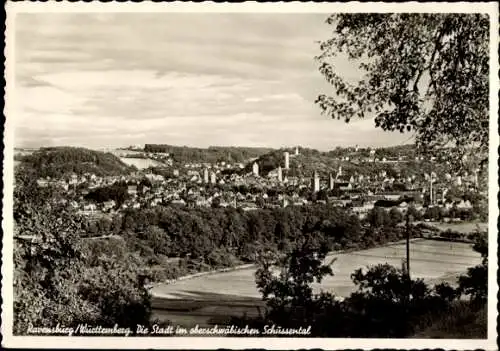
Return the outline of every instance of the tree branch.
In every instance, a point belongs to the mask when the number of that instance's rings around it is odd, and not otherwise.
[[[418,70],[418,72],[417,76],[413,85],[413,92],[417,93],[418,95],[418,83],[420,80],[422,75],[425,70],[425,68]]]
[[[430,58],[429,63],[426,69],[430,70],[429,71],[430,78],[430,82],[427,90],[426,95],[428,94],[431,87],[436,88],[436,84],[433,73],[432,68],[437,52],[442,48],[441,41],[444,35],[445,29],[445,22],[443,22],[443,24],[437,31],[437,36],[434,42],[434,48]],[[425,67],[424,70],[425,72]]]

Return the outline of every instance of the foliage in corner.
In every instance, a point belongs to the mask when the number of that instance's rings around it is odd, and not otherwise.
[[[488,150],[489,103],[489,20],[487,15],[481,14],[334,14],[325,21],[333,28],[331,38],[320,43],[319,70],[334,90],[330,95],[321,94],[316,101],[323,113],[333,118],[349,121],[354,118],[375,117],[375,125],[387,131],[414,132],[418,146],[427,151],[436,150],[445,146],[456,146],[459,152],[458,161],[465,153],[473,151],[472,146]],[[344,54],[349,60],[360,61],[359,68],[365,74],[359,82],[354,83],[343,78],[332,58]]]

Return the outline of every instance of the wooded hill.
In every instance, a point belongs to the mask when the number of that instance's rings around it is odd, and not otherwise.
[[[47,177],[56,178],[65,177],[74,173],[80,175],[87,173],[92,173],[98,176],[102,176],[123,175],[128,174],[135,169],[128,166],[117,157],[111,154],[79,147],[49,147],[40,149],[30,155],[22,156],[20,160],[22,166],[32,171],[36,178],[43,178]]]
[[[175,162],[181,163],[194,162],[202,162],[213,163],[225,161],[228,162],[245,162],[250,159],[258,157],[271,151],[271,148],[236,147],[220,146],[211,146],[207,148],[198,148],[183,146],[175,146],[164,144],[146,144],[143,151],[148,152],[169,153]]]
[[[355,154],[352,148],[338,149],[326,152],[322,152],[312,149],[305,149],[299,148],[299,155],[294,155],[295,149],[284,149],[274,150],[260,157],[254,161],[259,165],[259,174],[264,177],[271,171],[281,166],[284,169],[284,152],[288,151],[290,155],[290,168],[287,173],[288,176],[311,177],[315,170],[323,177],[327,177],[329,173],[337,174],[340,165],[342,168],[342,174],[348,176],[356,174],[360,174],[373,176],[385,170],[388,177],[397,177],[399,173],[403,177],[415,175],[422,176],[424,172],[436,171],[443,165],[435,165],[431,167],[430,161],[421,161],[417,162],[414,158],[409,158],[404,162],[385,163],[377,162],[358,162],[350,155]],[[246,165],[242,172],[247,173],[252,172],[253,161]],[[387,148],[389,157],[396,153],[395,148]],[[337,158],[349,155],[350,161],[342,161]],[[384,155],[384,149],[378,149],[377,151],[380,155]],[[359,150],[357,154],[361,154],[364,152]],[[407,152],[407,147],[402,150]]]

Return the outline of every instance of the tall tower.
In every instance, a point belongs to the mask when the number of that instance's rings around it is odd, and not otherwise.
[[[320,189],[320,179],[318,174],[316,170],[313,175],[313,192],[318,192]]]
[[[209,173],[207,168],[204,168],[203,175],[204,184],[205,183],[209,183]]]
[[[287,198],[285,196],[282,200],[282,207],[284,208],[288,206],[289,202]]]
[[[279,166],[278,169],[278,181],[281,182],[283,181],[282,170],[281,166]]]
[[[299,150],[298,145],[295,149],[295,156],[299,155]]]
[[[259,176],[259,167],[257,163],[255,161],[252,168],[253,173],[255,176]]]
[[[334,178],[332,174],[330,172],[329,179],[329,189],[332,190],[334,189]]]
[[[215,172],[211,172],[210,177],[210,182],[213,184],[217,183],[216,182],[216,176]]]
[[[285,169],[287,169],[288,171],[289,167],[289,154],[288,152],[284,152]]]

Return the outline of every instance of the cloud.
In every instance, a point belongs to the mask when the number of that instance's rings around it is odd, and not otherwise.
[[[250,103],[268,101],[281,101],[294,102],[298,101],[300,102],[304,100],[305,99],[298,94],[296,93],[290,93],[288,94],[275,94],[265,95],[257,97],[248,97],[244,99],[245,102]]]
[[[296,93],[273,94],[272,91],[286,89],[273,81],[257,80],[248,80],[212,75],[181,74],[175,71],[160,75],[152,71],[86,71],[39,75],[35,79],[46,84],[46,86],[20,88],[21,95],[28,98],[20,100],[18,108],[20,116],[25,116],[26,112],[37,113],[73,113],[75,116],[67,116],[69,121],[84,118],[92,122],[96,116],[123,121],[140,121],[163,118],[169,123],[173,118],[188,117],[204,118],[208,116],[231,116],[238,113],[253,113],[283,115],[295,114],[299,111],[307,111],[311,104]],[[259,105],[253,106],[244,103],[249,101],[248,95],[253,96],[254,101],[259,101]],[[52,119],[49,114],[45,118]]]
[[[354,121],[348,125],[321,116],[313,101],[317,95],[331,89],[318,72],[313,58],[319,50],[315,42],[328,36],[330,28],[324,24],[324,14],[136,14],[132,13],[100,14],[20,14],[16,21],[16,104],[13,109],[16,120],[16,143],[27,145],[54,145],[58,143],[96,147],[154,142],[201,146],[216,145],[281,146],[301,144],[324,149],[342,144],[365,143],[388,143],[386,134],[374,131],[372,121]],[[355,67],[340,58],[337,65],[350,80],[360,74]]]

